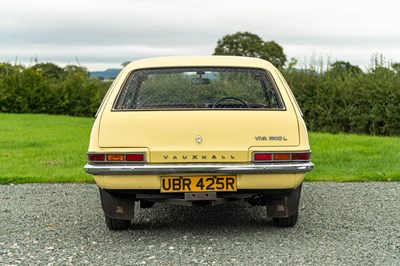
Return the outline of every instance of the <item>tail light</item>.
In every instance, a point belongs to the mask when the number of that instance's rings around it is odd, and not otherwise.
[[[310,161],[311,159],[311,151],[307,151],[305,152],[257,152],[253,153],[253,162],[287,162],[306,161]]]
[[[124,154],[107,154],[106,159],[107,157],[107,161],[124,161]]]
[[[87,154],[88,162],[91,163],[144,163],[145,161],[145,154],[143,153],[89,153]]]
[[[253,161],[272,161],[273,159],[273,153],[254,153],[253,156]]]
[[[97,162],[105,161],[106,155],[104,154],[88,154],[88,161]]]
[[[311,159],[311,152],[306,152],[308,153],[302,152],[300,153],[292,153],[292,160],[295,161],[310,161]]]
[[[291,160],[291,154],[289,153],[275,153],[274,156],[274,160],[277,161],[287,161]]]
[[[144,154],[139,153],[137,154],[126,154],[125,159],[127,161],[131,162],[133,161],[140,162],[144,161]]]

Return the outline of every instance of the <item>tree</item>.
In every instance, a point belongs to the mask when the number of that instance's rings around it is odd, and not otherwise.
[[[355,66],[349,63],[350,62],[340,61],[336,61],[335,63],[331,64],[331,67],[330,72],[331,72],[338,75],[346,73],[347,74],[361,74],[362,72],[362,70],[357,66]]]
[[[244,56],[260,58],[269,61],[277,67],[283,67],[286,61],[286,56],[283,51],[283,49],[280,45],[273,41],[266,42],[261,39],[258,35],[247,32],[238,32],[231,35],[225,35],[222,39],[218,40],[217,45],[214,51],[214,55],[227,55]]]
[[[400,72],[400,63],[396,62],[395,62],[391,64],[392,69],[393,69],[398,72]]]
[[[64,70],[60,67],[59,66],[52,63],[38,63],[34,65],[33,64],[32,69],[38,72],[43,73],[41,74],[47,78],[53,79],[52,78],[61,80],[64,75]]]

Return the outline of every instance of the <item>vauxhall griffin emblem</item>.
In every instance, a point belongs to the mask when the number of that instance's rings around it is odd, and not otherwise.
[[[202,142],[202,138],[199,134],[197,137],[196,135],[196,139],[197,143],[201,143]]]

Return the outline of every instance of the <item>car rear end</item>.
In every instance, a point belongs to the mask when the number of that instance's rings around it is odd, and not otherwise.
[[[156,201],[182,205],[202,204],[207,203],[214,205],[237,199],[244,199],[255,205],[267,206],[267,212],[276,225],[293,226],[297,221],[298,202],[305,173],[312,169],[311,154],[305,125],[295,99],[281,74],[270,64],[263,60],[238,57],[184,57],[148,59],[133,62],[122,71],[111,87],[100,108],[93,127],[85,172],[92,174],[99,187],[107,224],[112,229],[125,229],[133,217],[135,200],[143,207],[151,207]]]

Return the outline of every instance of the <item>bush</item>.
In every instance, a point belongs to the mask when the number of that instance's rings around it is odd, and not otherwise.
[[[21,65],[12,65],[8,63],[0,63],[0,111],[12,113],[36,113],[63,114],[77,116],[93,116],[97,110],[106,91],[109,85],[97,79],[90,78],[89,72],[85,68],[77,66],[68,66],[61,68],[51,63],[37,64],[32,67],[24,67]]]
[[[377,135],[388,135],[386,136],[400,135],[400,72],[390,67],[386,67],[381,64],[377,64],[365,73],[354,68],[349,67],[347,64],[336,64],[340,69],[333,68],[317,73],[309,70],[301,71],[286,71],[285,76],[293,91],[302,109],[309,130],[314,131],[335,133],[342,132]]]

